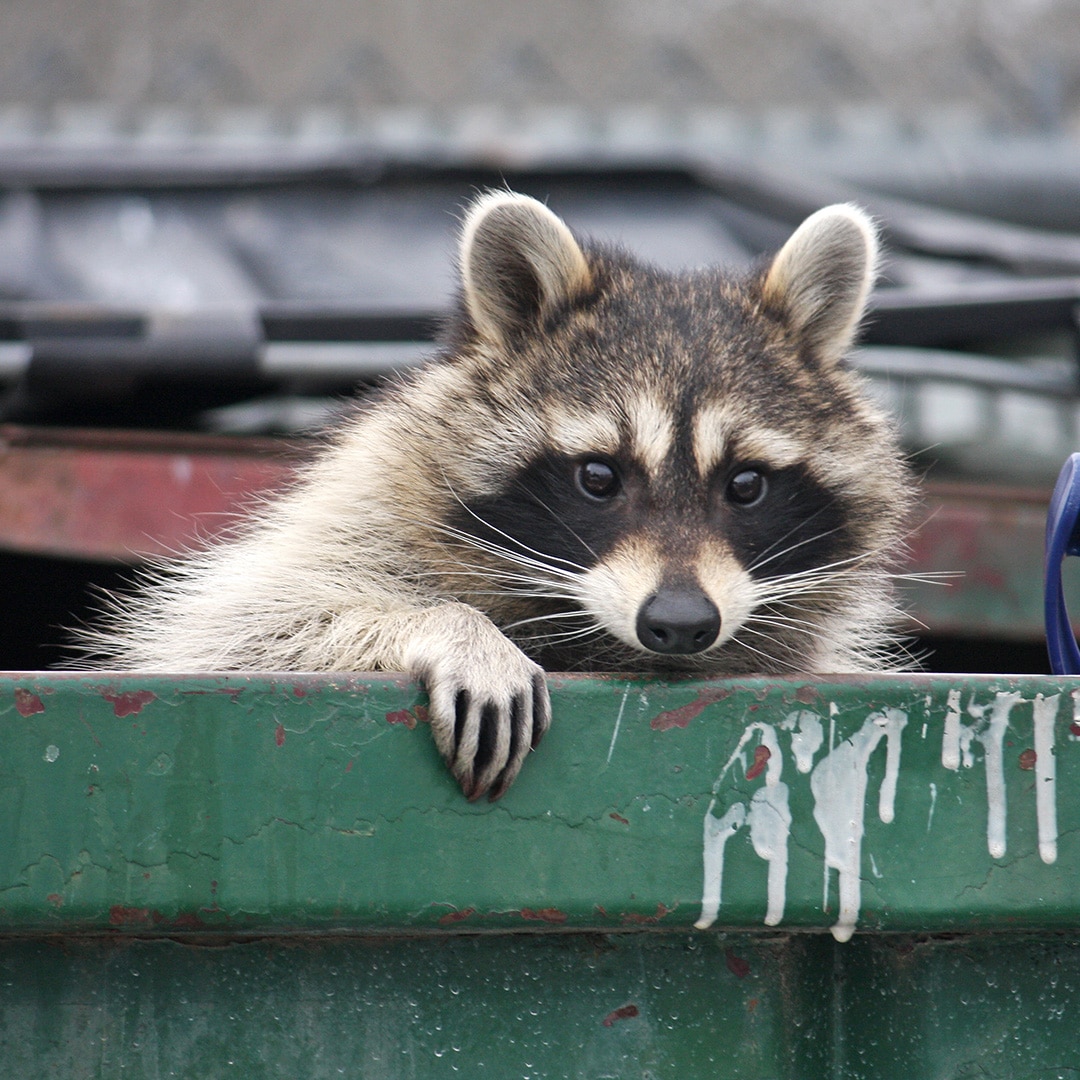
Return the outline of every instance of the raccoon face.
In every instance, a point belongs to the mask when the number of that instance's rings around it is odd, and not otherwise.
[[[740,654],[747,663],[770,653],[752,640],[762,629],[747,631],[748,620],[773,591],[790,592],[817,569],[842,562],[854,545],[843,502],[797,462],[733,449],[703,474],[674,449],[655,472],[626,449],[579,452],[549,449],[518,471],[500,494],[472,501],[455,523],[508,565],[494,570],[505,592],[503,605],[513,618],[499,620],[508,631],[529,628],[537,641],[550,646],[578,641],[594,654],[605,634],[633,652],[634,664],[672,670],[712,662],[741,631]],[[608,648],[613,658],[627,655]]]
[[[481,362],[475,375],[497,424],[525,430],[520,414],[528,409],[534,434],[486,489],[460,501],[450,514],[453,532],[473,545],[470,564],[480,581],[467,597],[546,667],[616,666],[706,672],[806,669],[807,657],[821,652],[827,622],[842,623],[863,601],[903,511],[905,489],[890,428],[860,394],[857,378],[843,367],[873,276],[877,242],[866,218],[852,207],[833,207],[808,219],[763,273],[740,281],[714,272],[678,278],[643,267],[617,253],[581,248],[559,220],[533,201],[501,194],[472,212],[464,243],[464,299]]]

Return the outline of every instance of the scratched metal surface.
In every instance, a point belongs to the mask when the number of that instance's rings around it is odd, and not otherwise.
[[[0,681],[4,749],[0,769],[0,932],[245,933],[662,928],[813,928],[847,939],[853,931],[1074,927],[1079,918],[1080,728],[1074,716],[1080,680],[1027,677],[876,677],[868,680],[660,684],[615,678],[555,678],[553,729],[500,803],[466,804],[439,761],[424,722],[422,693],[389,677],[221,676],[169,679],[91,673],[78,675],[15,674]]]

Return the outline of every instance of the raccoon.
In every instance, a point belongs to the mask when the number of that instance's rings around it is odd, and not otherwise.
[[[744,275],[708,269],[676,276],[644,264],[622,250],[579,240],[556,214],[532,198],[504,191],[481,196],[468,208],[460,238],[460,293],[440,351],[426,364],[357,403],[289,490],[263,507],[228,540],[153,572],[132,597],[114,599],[105,622],[83,639],[101,664],[134,670],[403,670],[426,686],[433,739],[468,799],[501,797],[551,722],[545,670],[646,671],[668,677],[861,671],[883,665],[898,619],[888,562],[901,536],[912,488],[891,425],[845,362],[874,280],[878,246],[872,222],[854,205],[829,206],[808,218],[772,260]]]

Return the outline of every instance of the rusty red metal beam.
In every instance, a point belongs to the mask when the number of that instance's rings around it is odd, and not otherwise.
[[[35,428],[0,425],[0,549],[49,556],[129,563],[188,548],[220,533],[252,497],[284,487],[306,450],[303,440],[293,440],[170,433]],[[927,486],[921,526],[911,536],[909,569],[911,573],[962,572],[945,584],[912,583],[910,590],[912,617],[933,633],[1034,640],[1042,637],[1042,546],[1049,491],[930,482]],[[1080,612],[1080,591],[1071,608]]]
[[[168,433],[32,428],[0,424],[0,548],[23,553],[128,563],[186,548],[221,531],[249,499],[287,484],[298,455],[298,445],[284,441]]]

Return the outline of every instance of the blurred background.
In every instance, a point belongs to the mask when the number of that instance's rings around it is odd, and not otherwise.
[[[8,618],[0,634],[0,667],[29,668],[61,664],[64,630],[93,604],[87,586],[115,586],[133,564],[212,534],[244,498],[282,483],[313,432],[334,415],[345,395],[424,355],[453,291],[453,241],[460,207],[476,190],[503,183],[545,199],[578,230],[620,241],[662,265],[745,264],[777,246],[808,212],[837,199],[857,199],[880,220],[890,253],[858,363],[897,418],[928,495],[909,559],[913,572],[964,571],[952,584],[911,584],[912,624],[938,670],[1044,671],[1041,618],[1042,533],[1049,490],[1066,455],[1080,448],[1080,0],[924,0],[889,6],[869,0],[556,1],[530,4],[239,0],[6,0],[0,7],[0,563]]]

